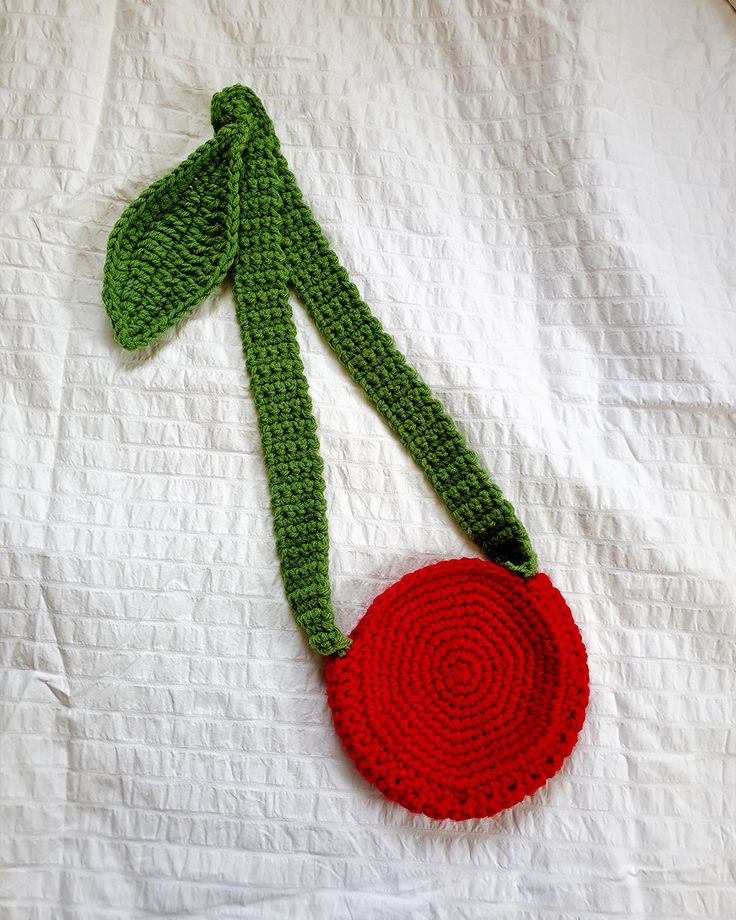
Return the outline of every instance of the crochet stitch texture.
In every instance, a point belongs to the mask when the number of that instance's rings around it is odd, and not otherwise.
[[[361,774],[388,798],[417,813],[456,820],[490,816],[533,793],[558,771],[578,738],[588,700],[587,658],[581,637],[563,597],[542,572],[526,581],[493,562],[471,558],[438,562],[408,574],[376,598],[350,635],[354,643],[347,657],[329,659],[325,666],[329,701],[337,733]]]
[[[313,649],[325,656],[325,676],[335,729],[360,772],[389,799],[434,818],[464,819],[492,815],[534,792],[557,771],[578,737],[588,700],[587,657],[580,633],[561,594],[541,572],[526,530],[441,405],[398,350],[362,298],[324,236],[282,154],[271,120],[253,91],[237,84],[214,95],[211,110],[215,136],[169,174],[151,185],[122,214],[109,237],[102,296],[118,342],[129,350],[149,345],[205,297],[230,273],[244,353],[257,411],[284,588],[295,617]],[[377,598],[348,637],[335,624],[328,573],[328,530],[323,469],[314,415],[288,298],[292,287],[333,350],[417,462],[454,519],[488,558],[442,561],[406,575]]]
[[[312,408],[288,298],[290,284],[334,351],[416,460],[458,524],[491,559],[526,577],[533,575],[538,563],[527,533],[510,504],[489,477],[438,400],[409,365],[363,300],[322,233],[284,158],[272,124],[256,94],[239,84],[214,95],[211,116],[216,135],[167,176],[157,181],[124,211],[110,235],[102,294],[118,342],[130,350],[151,343],[207,295],[233,268],[235,301],[247,366],[257,408],[271,495],[275,531],[286,593],[298,622],[314,649],[325,655],[343,651],[350,643],[335,626],[327,571],[328,537],[323,471]]]

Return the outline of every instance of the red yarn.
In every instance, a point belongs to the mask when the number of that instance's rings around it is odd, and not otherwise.
[[[326,659],[325,668],[329,701],[337,733],[361,774],[391,800],[432,818],[461,820],[492,815],[535,792],[557,772],[574,745],[583,722],[589,694],[587,658],[581,636],[564,599],[545,573],[526,579],[492,562],[470,558],[437,562],[406,575],[376,598],[350,635],[354,642],[345,656]]]

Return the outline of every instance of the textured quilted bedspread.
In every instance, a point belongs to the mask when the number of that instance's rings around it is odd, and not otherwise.
[[[273,3],[229,0],[9,0],[1,14],[0,323],[0,915],[11,920],[135,920],[139,918],[318,920],[572,920],[736,917],[736,268],[736,14],[726,0],[509,0]],[[214,294],[156,347],[130,354],[115,344],[99,292],[107,235],[126,204],[209,137],[210,95],[235,81],[251,86],[264,101],[303,193],[366,301],[443,404],[524,521],[544,569],[567,597],[588,647],[592,695],[580,741],[560,773],[535,796],[490,820],[432,822],[389,803],[357,774],[331,727],[321,665],[292,621],[280,579],[257,423],[228,285]],[[377,593],[412,569],[439,559],[478,554],[294,300],[295,317],[322,443],[329,509],[331,579],[338,622],[348,632]]]

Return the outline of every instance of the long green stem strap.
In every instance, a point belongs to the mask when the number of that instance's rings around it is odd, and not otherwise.
[[[323,468],[312,407],[288,297],[289,270],[282,241],[288,213],[282,193],[284,182],[277,173],[276,146],[265,112],[258,112],[258,127],[249,144],[243,170],[238,253],[234,265],[234,294],[246,361],[257,412],[271,496],[272,513],[285,590],[296,619],[309,638],[310,645],[322,654],[340,653],[351,643],[335,626],[328,575],[328,554],[329,546]]]
[[[290,218],[284,243],[292,285],[316,324],[348,371],[395,431],[460,526],[491,559],[528,578],[536,572],[536,558],[527,533],[512,507],[489,477],[442,406],[416,372],[408,364],[364,301],[327,241],[289,171],[283,156],[278,159],[284,182],[284,196]]]
[[[237,84],[213,96],[212,115],[215,136],[172,172],[154,184],[126,209],[110,235],[102,294],[118,341],[126,348],[146,346],[208,294],[232,268],[236,307],[259,423],[284,586],[293,611],[311,646],[323,655],[344,653],[351,643],[335,626],[328,575],[328,535],[323,468],[312,408],[289,301],[291,285],[330,346],[415,459],[458,524],[489,558],[524,577],[535,575],[538,562],[525,529],[437,399],[404,358],[362,298],[324,236],[282,154],[271,120],[253,91]]]

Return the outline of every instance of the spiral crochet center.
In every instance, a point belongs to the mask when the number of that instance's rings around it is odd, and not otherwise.
[[[527,581],[491,562],[474,558],[439,562],[405,576],[376,599],[350,635],[353,644],[347,658],[328,660],[325,667],[329,701],[337,731],[362,774],[387,796],[413,811],[457,820],[491,815],[533,792],[557,771],[578,736],[588,697],[587,661],[581,637],[563,598],[543,573]]]

